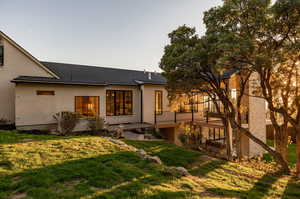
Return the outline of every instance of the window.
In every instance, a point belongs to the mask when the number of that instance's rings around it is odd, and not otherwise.
[[[75,99],[75,112],[76,112],[84,116],[91,117],[99,116],[99,97],[81,96],[76,96]]]
[[[210,113],[218,113],[217,108],[213,100],[208,96],[204,96],[204,111],[208,111]],[[223,104],[219,101],[217,101],[217,103],[222,113],[223,111],[224,113],[224,108]]]
[[[183,102],[182,101],[179,105],[179,113],[191,113],[192,111],[194,112],[198,112],[198,107],[199,101],[198,102],[199,97],[199,94],[193,94],[187,101]]]
[[[54,96],[55,95],[55,91],[45,91],[40,90],[36,91],[37,95],[47,95]]]
[[[162,91],[155,91],[155,114],[160,115],[163,113],[162,106],[163,106],[162,103],[162,93],[163,95]]]
[[[132,91],[111,90],[107,90],[106,93],[106,115],[108,116],[127,115],[131,115],[133,112],[133,102]]]
[[[226,136],[225,133],[224,129],[222,128],[209,128],[209,140],[224,140]]]
[[[0,66],[3,66],[4,64],[4,46],[2,45],[0,45]]]

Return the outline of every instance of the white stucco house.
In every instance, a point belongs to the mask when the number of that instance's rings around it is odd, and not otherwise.
[[[86,116],[101,116],[110,124],[147,124],[159,129],[170,140],[176,142],[177,138],[176,133],[183,122],[190,122],[198,127],[203,135],[203,139],[220,141],[225,138],[223,125],[215,118],[210,118],[204,113],[214,112],[214,104],[206,100],[207,96],[196,94],[193,98],[193,104],[184,102],[180,104],[177,111],[172,111],[169,105],[168,94],[165,88],[166,80],[158,73],[102,67],[40,61],[2,32],[0,32],[0,118],[8,120],[16,125],[17,129],[33,129],[50,128],[55,122],[52,115],[61,111],[68,111],[77,112]],[[249,97],[246,103],[249,109],[244,125],[264,141],[266,126],[265,119],[265,102],[260,99]],[[263,152],[257,145],[245,137],[243,147],[246,155],[252,156]],[[238,80],[232,75],[232,89],[236,89],[233,82]]]

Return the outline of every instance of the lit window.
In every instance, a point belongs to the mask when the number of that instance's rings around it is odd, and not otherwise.
[[[162,105],[163,107],[162,100],[163,100],[162,97],[162,91],[155,91],[155,112],[157,115],[161,115],[163,112]]]
[[[75,112],[76,112],[84,116],[91,117],[99,116],[99,97],[81,96],[76,96],[75,99]]]
[[[208,96],[204,96],[204,111],[211,113],[218,113],[216,105],[212,99]],[[222,103],[220,103],[222,102],[218,100],[216,101],[218,105],[218,106],[220,109],[221,113],[225,112],[224,111],[224,107]]]
[[[108,116],[127,115],[132,115],[133,111],[133,102],[132,91],[114,90],[107,90],[106,93],[106,115]]]
[[[179,113],[185,113],[198,112],[198,108],[199,100],[198,102],[199,96],[199,94],[194,93],[189,99],[185,101],[180,103],[179,106]]]

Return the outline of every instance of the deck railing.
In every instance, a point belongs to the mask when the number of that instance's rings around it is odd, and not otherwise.
[[[204,116],[203,112],[176,112],[168,111],[164,111],[159,114],[156,111],[154,114],[154,120],[155,124],[160,123],[164,123],[171,122],[169,123],[185,122],[190,121],[192,122],[198,120],[203,120],[203,116]]]

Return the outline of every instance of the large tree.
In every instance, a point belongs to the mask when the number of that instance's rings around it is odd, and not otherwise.
[[[168,82],[168,89],[171,100],[178,93],[204,92],[213,99],[221,101],[224,108],[223,124],[229,123],[235,132],[238,132],[248,137],[253,141],[269,152],[282,167],[285,172],[289,172],[288,166],[281,154],[273,150],[269,146],[246,129],[242,127],[237,117],[238,110],[232,101],[229,92],[229,87],[227,73],[229,66],[223,60],[226,56],[227,52],[220,48],[220,34],[208,34],[200,39],[195,33],[195,29],[183,26],[169,34],[170,40],[170,44],[165,47],[165,52],[160,65]],[[245,86],[252,72],[251,70],[247,70],[248,66],[247,64],[242,64],[234,65],[234,62],[230,62],[235,66],[234,70],[240,72],[243,77],[247,77],[243,81],[244,86]],[[239,97],[244,96],[244,89],[239,91]],[[229,145],[229,140],[232,138],[227,138],[227,145]]]
[[[287,147],[287,128],[288,124],[292,125],[295,129],[297,133],[297,173],[300,177],[300,102],[298,77],[300,58],[299,54],[300,40],[300,0],[278,0],[273,4],[268,0],[225,0],[222,6],[211,9],[205,15],[204,20],[207,26],[207,34],[215,34],[219,35],[220,41],[216,48],[223,49],[226,53],[221,61],[226,64],[235,63],[230,67],[233,68],[239,63],[247,66],[246,68],[257,72],[260,83],[257,92],[261,93],[268,103],[272,123],[275,128],[276,148],[286,159]]]

